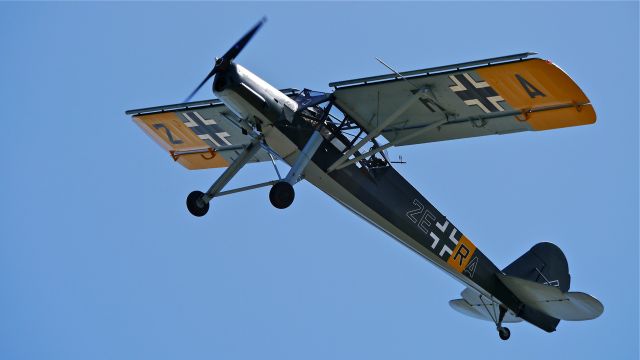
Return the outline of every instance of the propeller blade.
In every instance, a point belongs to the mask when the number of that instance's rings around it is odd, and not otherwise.
[[[223,58],[223,63],[227,64],[237,56],[247,44],[255,34],[266,21],[266,17],[264,17],[250,30],[232,47],[223,55],[222,60]]]
[[[214,66],[214,67],[209,73],[202,81],[191,93],[185,100],[184,102],[189,102],[192,98],[202,87],[210,78],[214,76],[217,71],[217,66]]]
[[[216,62],[213,68],[200,84],[197,86],[185,100],[185,102],[189,102],[192,98],[210,78],[220,71],[225,71],[227,67],[231,62],[242,50],[247,44],[259,29],[266,21],[266,17],[263,18],[225,53],[220,59],[216,59]]]

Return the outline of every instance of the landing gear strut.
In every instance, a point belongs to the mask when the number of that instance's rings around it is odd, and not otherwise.
[[[507,327],[503,327],[502,324],[503,319],[506,314],[507,310],[504,306],[500,306],[499,309],[499,315],[497,324],[497,329],[500,339],[505,340],[505,341],[509,339],[510,335],[510,331]]]
[[[279,209],[284,209],[288,207],[293,203],[295,196],[293,185],[301,180],[303,172],[320,145],[322,144],[323,138],[319,131],[314,131],[295,161],[285,179],[274,184],[270,191],[269,196],[270,201],[273,206]]]
[[[199,191],[194,191],[189,194],[186,202],[189,212],[193,215],[199,217],[204,216],[208,211],[209,207],[209,203],[215,196],[219,195],[222,189],[233,177],[256,153],[260,148],[259,144],[263,137],[257,137],[248,144],[242,152],[237,158],[223,173],[213,184],[206,193]]]
[[[312,134],[295,161],[286,177],[287,178],[243,187],[231,190],[221,191],[224,187],[235,175],[256,153],[261,147],[262,136],[255,137],[251,143],[246,146],[242,152],[236,159],[213,184],[206,193],[199,191],[194,191],[189,194],[186,202],[189,212],[193,215],[199,217],[204,216],[208,211],[209,207],[209,203],[214,197],[221,196],[266,186],[272,186],[269,194],[269,198],[272,205],[279,209],[284,209],[288,207],[293,203],[295,196],[295,192],[293,186],[303,178],[303,172],[313,156],[322,143],[324,139],[317,129]],[[281,178],[276,166],[275,170]]]
[[[508,340],[510,337],[510,331],[507,327],[503,327],[502,323],[507,312],[508,311],[506,307],[498,303],[498,309],[499,311],[496,315],[495,308],[495,303],[492,297],[489,304],[493,311],[490,311],[485,302],[483,295],[479,295],[480,300],[484,307],[487,312],[487,314],[494,322],[499,335],[500,339],[504,340]]]

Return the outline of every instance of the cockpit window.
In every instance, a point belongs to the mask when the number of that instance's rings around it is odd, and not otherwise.
[[[307,107],[311,104],[316,103],[319,101],[328,99],[329,94],[317,91],[309,90],[310,89],[305,89],[299,92],[296,96],[292,97],[299,105],[303,107]]]

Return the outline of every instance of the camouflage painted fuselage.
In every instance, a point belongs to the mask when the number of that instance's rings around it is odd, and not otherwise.
[[[554,331],[559,321],[523,304],[495,277],[500,271],[473,243],[390,165],[372,168],[362,167],[355,164],[330,172],[326,170],[344,154],[326,138],[304,171],[304,178],[347,208],[427,259],[478,293],[502,304],[515,316],[519,317],[547,331]],[[298,106],[291,99],[242,67],[236,65],[226,74],[216,75],[224,78],[224,89],[214,87],[214,93],[242,119],[252,117],[261,127],[267,144],[287,162],[292,165],[314,130],[314,126],[295,114]]]

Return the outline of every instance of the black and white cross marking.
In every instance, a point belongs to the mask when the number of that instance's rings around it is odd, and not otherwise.
[[[463,74],[450,75],[449,77],[453,82],[455,84],[448,87],[463,100],[466,105],[471,106],[475,105],[482,109],[485,113],[500,112],[506,110],[498,103],[505,100],[485,81],[476,81],[467,73],[461,73]]]
[[[209,143],[213,147],[218,147],[228,145],[233,145],[226,138],[230,136],[226,131],[220,127],[214,119],[206,119],[196,111],[188,111],[181,114],[184,118],[184,124],[195,132],[199,138]]]
[[[432,252],[436,254],[446,262],[452,254],[453,250],[458,243],[462,235],[446,218],[441,215],[441,219],[437,219],[433,212],[423,204],[418,199],[414,199],[412,209],[406,212],[406,215],[426,236],[424,241],[430,248]]]

